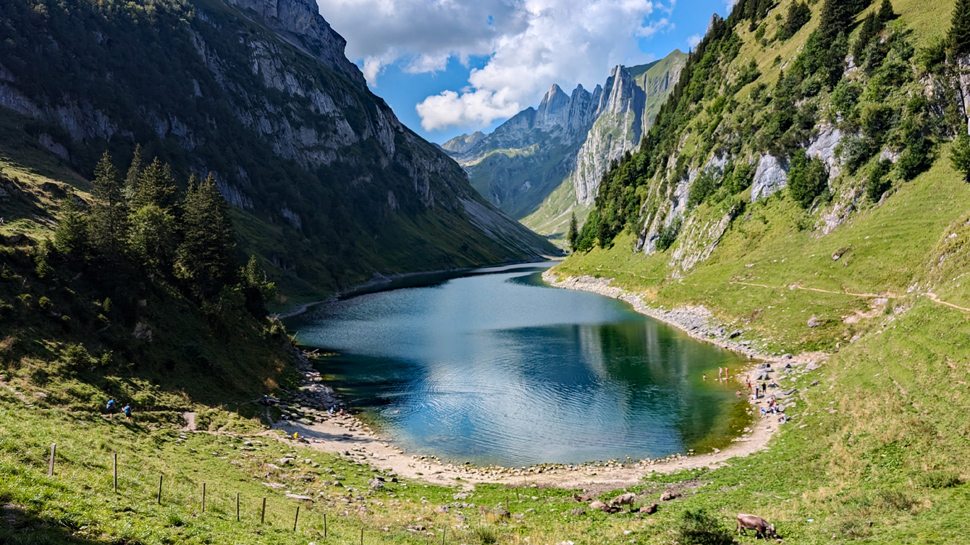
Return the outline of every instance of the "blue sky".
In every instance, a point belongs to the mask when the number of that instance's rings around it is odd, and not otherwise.
[[[702,36],[714,12],[726,17],[729,0],[340,0],[317,0],[324,18],[348,41],[347,56],[361,67],[374,93],[385,99],[402,122],[429,141],[442,143],[457,135],[481,130],[488,132],[520,110],[536,105],[553,83],[559,84],[568,94],[578,83],[590,90],[604,82],[615,64],[636,65],[662,58],[675,49],[686,51]]]

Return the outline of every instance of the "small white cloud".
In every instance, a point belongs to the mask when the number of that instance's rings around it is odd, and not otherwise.
[[[699,34],[694,34],[687,38],[687,43],[690,48],[693,49],[701,42],[702,38]]]

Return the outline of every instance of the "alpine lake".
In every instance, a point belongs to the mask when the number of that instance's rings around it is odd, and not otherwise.
[[[327,355],[315,360],[318,369],[357,414],[374,426],[385,438],[412,454],[436,455],[449,462],[516,467],[544,463],[580,463],[603,460],[656,458],[692,450],[699,454],[727,446],[749,422],[746,397],[737,397],[738,382],[717,380],[719,367],[731,368],[732,375],[749,362],[745,356],[694,339],[678,329],[638,313],[627,303],[595,294],[549,287],[540,277],[552,262],[476,270],[459,275],[423,275],[396,281],[384,291],[354,294],[287,320],[288,329],[296,331],[300,342]]]

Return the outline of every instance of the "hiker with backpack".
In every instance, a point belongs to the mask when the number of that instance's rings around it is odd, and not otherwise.
[[[113,416],[117,410],[117,405],[115,400],[112,398],[106,403],[106,410],[108,414],[108,418],[113,418]]]

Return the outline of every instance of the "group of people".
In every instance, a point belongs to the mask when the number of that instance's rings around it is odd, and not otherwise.
[[[118,410],[118,406],[116,401],[112,398],[106,403],[106,409],[109,419],[113,418],[113,416]],[[126,421],[131,422],[132,416],[132,409],[130,403],[126,403],[124,407],[121,410],[126,417]]]
[[[724,381],[730,378],[729,372],[729,368],[723,367],[719,367],[718,372],[718,376],[717,381]],[[702,374],[702,379],[706,382],[706,374]]]

